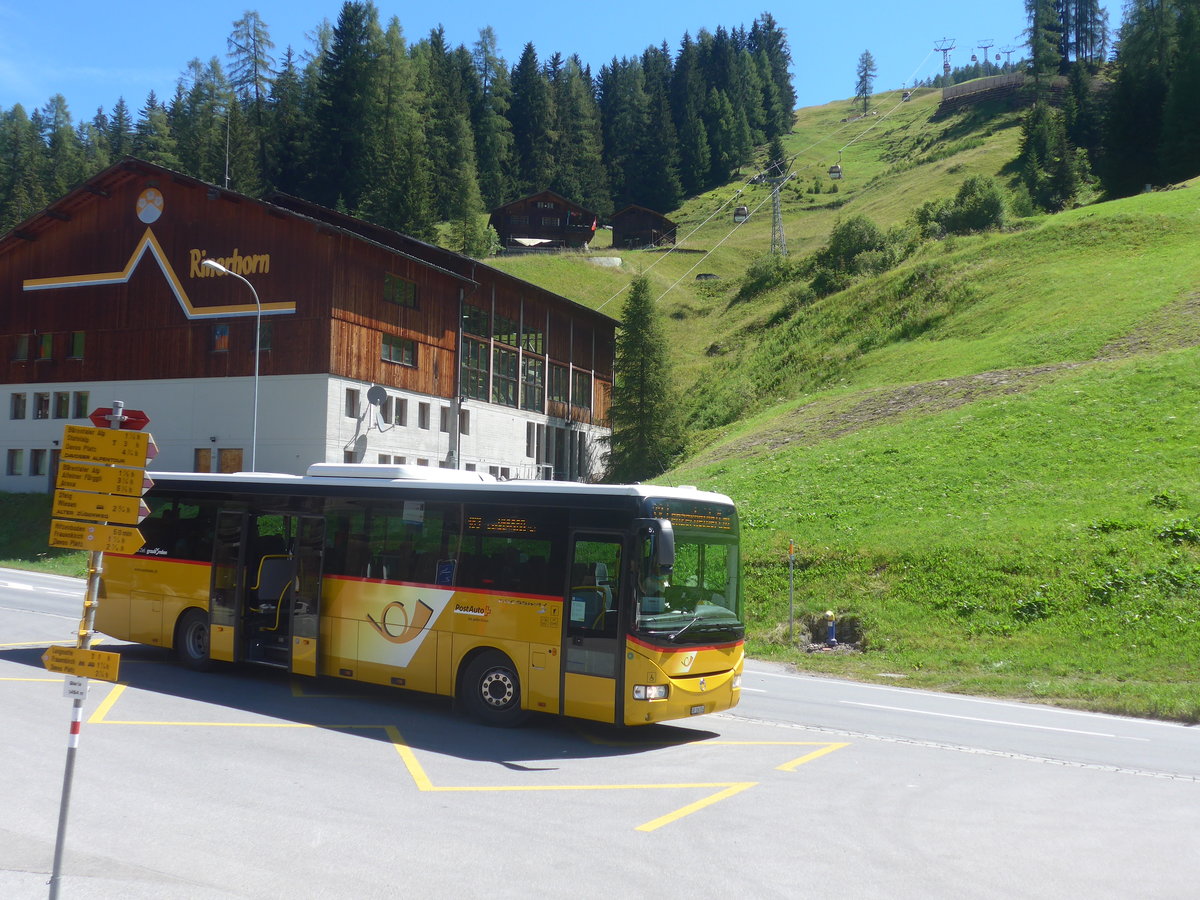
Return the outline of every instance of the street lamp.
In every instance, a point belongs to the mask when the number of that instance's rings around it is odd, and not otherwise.
[[[250,462],[250,472],[256,472],[256,453],[259,386],[259,366],[262,308],[258,294],[251,282],[243,276],[229,269],[214,259],[209,258],[202,261],[201,266],[232,276],[241,281],[249,288],[253,296],[256,307],[254,362],[253,407],[252,420],[252,436]]]

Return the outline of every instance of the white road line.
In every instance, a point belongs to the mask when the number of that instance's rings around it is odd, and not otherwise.
[[[748,692],[767,693],[766,689],[758,689],[746,687],[743,686],[741,689],[744,692]]]
[[[888,706],[853,701],[841,700],[840,703],[862,707],[962,720],[982,723],[1025,728],[1040,730],[1110,738],[1142,742],[1151,742],[1146,738],[1121,736],[1115,734],[1071,729],[1049,726],[944,713],[912,708]]]

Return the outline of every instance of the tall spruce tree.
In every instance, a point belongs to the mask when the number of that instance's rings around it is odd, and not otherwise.
[[[553,151],[556,141],[554,130],[555,113],[549,84],[539,64],[536,49],[531,41],[525,45],[520,59],[513,70],[511,78],[512,102],[510,113],[515,166],[514,181],[517,192],[523,195],[546,189],[553,180],[556,169]]]
[[[371,144],[378,111],[376,102],[382,35],[377,9],[373,2],[350,2],[343,4],[328,51],[319,62],[318,90],[319,102],[316,110],[315,167],[308,189],[309,195],[319,203],[353,213],[358,210],[365,193],[373,184]]]
[[[685,434],[671,377],[666,338],[645,277],[639,277],[632,284],[622,315],[622,324],[617,337],[611,410],[612,428],[607,459],[607,479],[616,482],[638,482],[654,477],[665,471],[684,450]]]
[[[511,194],[511,177],[513,140],[511,126],[507,117],[511,102],[511,92],[507,64],[498,53],[498,43],[494,30],[489,26],[480,30],[479,39],[472,49],[472,61],[476,76],[473,83],[477,88],[472,96],[471,107],[472,130],[476,141],[476,159],[482,199],[488,209],[498,206]]]
[[[869,50],[864,50],[860,56],[857,64],[856,73],[857,78],[855,98],[856,102],[861,102],[864,114],[868,111],[877,69],[875,61]]]

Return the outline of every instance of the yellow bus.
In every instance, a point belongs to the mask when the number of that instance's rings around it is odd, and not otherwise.
[[[217,661],[255,663],[305,675],[349,679],[450,696],[461,710],[489,724],[512,725],[534,711],[627,725],[678,719],[731,708],[739,701],[744,652],[737,512],[728,497],[691,488],[496,480],[486,474],[405,466],[315,464],[304,475],[153,473],[154,485],[145,498],[152,512],[141,525],[146,544],[134,555],[105,554],[96,629],[115,638],[172,648],[184,663],[200,670]]]

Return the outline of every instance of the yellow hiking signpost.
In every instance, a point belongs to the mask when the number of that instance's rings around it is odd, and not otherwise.
[[[140,431],[150,420],[142,410],[126,410],[120,400],[111,407],[97,409],[89,417],[96,426],[107,424],[108,428],[65,425],[49,540],[51,546],[90,551],[86,592],[76,647],[51,646],[41,659],[48,670],[68,675],[66,694],[74,699],[50,890],[50,900],[57,899],[75,758],[78,747],[87,677],[116,681],[120,655],[89,649],[94,627],[104,551],[132,555],[145,543],[136,526],[150,511],[140,498],[151,485],[144,472],[144,465],[158,454],[152,436]]]
[[[41,658],[46,669],[51,672],[86,677],[115,682],[117,680],[120,657],[117,653],[55,645],[48,648]]]

